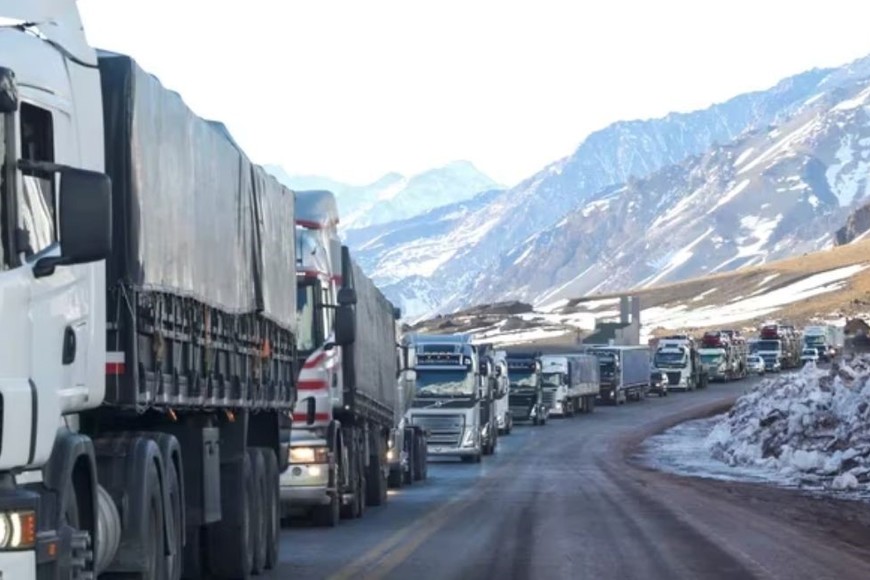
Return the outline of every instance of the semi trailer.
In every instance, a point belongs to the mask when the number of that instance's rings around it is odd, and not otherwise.
[[[92,578],[104,573],[131,578],[246,578],[277,563],[279,472],[288,460],[280,442],[296,400],[296,308],[293,221],[295,196],[251,162],[222,125],[198,118],[181,99],[126,56],[96,51],[88,45],[74,0],[3,1],[0,40],[0,237],[3,264],[0,268],[0,398],[2,405],[0,460],[0,577],[5,579]]]
[[[280,484],[283,514],[289,517],[300,511],[309,514],[317,525],[335,526],[341,518],[360,518],[368,507],[386,503],[389,472],[389,452],[400,418],[398,382],[402,375],[397,354],[396,321],[399,313],[352,260],[348,248],[341,245],[337,229],[339,219],[335,197],[329,191],[301,191],[296,193],[297,279],[299,375],[300,400],[294,412],[295,428],[291,431],[289,466],[281,473]]]
[[[388,443],[387,460],[389,468],[389,485],[395,489],[428,478],[428,433],[422,428],[411,424],[407,414],[416,396],[416,371],[409,365],[415,358],[413,346],[400,338],[397,350],[399,374],[396,422]],[[397,322],[397,336],[401,336],[401,325]]]
[[[709,331],[702,335],[700,353],[702,363],[711,380],[724,381],[736,380],[746,377],[748,373],[748,346],[745,339],[734,331],[727,330]]]
[[[667,378],[667,385],[658,388],[666,390],[685,390],[689,391],[705,387],[708,381],[707,369],[701,362],[701,356],[693,339],[684,335],[674,335],[659,339],[653,358],[653,366],[656,370],[664,372]]]
[[[600,397],[603,401],[617,405],[622,404],[629,400],[641,401],[646,395],[650,385],[650,351],[648,346],[595,346],[590,348],[590,353],[595,355],[599,359],[600,377]]]
[[[551,416],[571,416],[579,412],[587,413],[593,411],[595,402],[600,393],[599,363],[596,356],[585,354],[549,354],[541,356],[542,376],[544,391],[544,400]]]
[[[766,370],[775,371],[797,368],[800,364],[801,343],[792,327],[774,322],[770,322],[763,325],[760,331],[759,339],[754,345],[757,354],[764,360]]]
[[[506,359],[510,381],[509,405],[512,421],[528,421],[535,425],[545,425],[549,414],[549,409],[544,402],[542,372],[540,353],[536,351],[508,350],[506,354]]]
[[[480,462],[483,455],[492,454],[496,449],[498,430],[493,410],[494,396],[493,383],[488,379],[493,372],[491,360],[481,352],[482,348],[472,344],[470,335],[463,334],[449,335],[412,334],[405,338],[413,345],[415,354],[416,394],[408,415],[411,424],[428,432],[428,452],[430,456],[456,456],[467,462]]]

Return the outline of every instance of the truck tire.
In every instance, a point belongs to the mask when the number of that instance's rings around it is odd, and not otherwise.
[[[351,492],[353,497],[351,504],[341,507],[342,517],[348,519],[357,519],[363,517],[366,505],[366,480],[361,463],[358,458],[352,460],[351,468],[353,472]]]
[[[369,465],[367,471],[367,480],[366,485],[367,489],[366,500],[366,505],[374,507],[381,506],[386,502],[387,492],[387,480],[383,472],[380,453],[370,456]]]
[[[271,570],[277,565],[278,561],[280,530],[280,477],[277,457],[272,449],[264,447],[259,449],[263,456],[266,468],[267,495],[268,499],[266,514],[268,522],[266,544],[266,569]]]
[[[415,481],[421,481],[425,479],[425,470],[427,462],[427,450],[423,438],[418,433],[415,437],[414,456],[412,466],[412,479]]]
[[[401,463],[397,469],[390,469],[388,479],[388,488],[399,489],[403,486],[404,482],[404,476],[402,468]]]
[[[145,475],[146,479],[147,511],[144,523],[148,528],[144,531],[142,542],[142,558],[148,567],[147,571],[124,575],[102,574],[99,578],[123,578],[133,580],[161,580],[167,577],[167,560],[165,552],[165,541],[163,515],[163,492],[161,488],[160,477],[157,466],[154,462],[149,462]]]
[[[269,521],[267,513],[269,490],[267,486],[265,461],[261,452],[256,448],[248,448],[247,452],[251,462],[254,490],[252,508],[253,527],[252,525],[254,551],[251,570],[252,574],[257,575],[265,571],[267,556],[267,549]]]
[[[168,461],[165,467],[166,496],[170,503],[169,507],[171,516],[171,520],[167,522],[168,538],[172,548],[172,554],[167,555],[167,580],[180,580],[182,575],[184,542],[185,532],[182,516],[183,500],[181,496],[181,485],[174,461]]]
[[[222,466],[221,481],[222,495],[236,492],[232,502],[228,496],[222,498],[222,504],[224,520],[213,525],[208,529],[210,566],[212,574],[218,578],[237,580],[246,580],[250,578],[253,565],[254,548],[253,541],[255,534],[252,514],[254,487],[253,467],[249,456],[246,452],[241,459],[241,474],[235,473],[233,468],[239,469],[238,463]],[[231,507],[237,511],[238,521],[234,524],[227,521]]]
[[[418,445],[418,438],[416,432],[409,432],[410,441],[408,444],[407,470],[401,470],[401,475],[403,484],[410,485],[415,481],[415,475]]]
[[[333,495],[329,504],[314,507],[311,514],[313,525],[320,527],[334,527],[338,525],[341,516],[340,509],[340,500],[337,493]]]

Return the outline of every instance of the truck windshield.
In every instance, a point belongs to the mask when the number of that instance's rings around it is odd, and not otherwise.
[[[820,335],[804,335],[804,341],[805,345],[810,347],[825,346],[826,341],[824,336]]]
[[[702,364],[718,364],[722,362],[723,358],[722,354],[714,353],[709,354],[701,354],[700,357]]]
[[[563,384],[563,373],[542,373],[542,380],[544,387],[557,387]]]
[[[297,349],[303,353],[313,351],[315,347],[316,339],[316,329],[315,286],[311,283],[306,283],[297,286]]]
[[[534,388],[536,385],[536,373],[532,372],[527,372],[512,370],[510,375],[511,387],[521,388],[526,387],[526,388],[530,387]]]
[[[781,344],[779,340],[760,340],[757,344],[757,352],[762,352],[781,351]]]
[[[474,396],[474,374],[467,371],[461,370],[418,370],[416,380],[417,394],[433,396]]]
[[[684,367],[686,363],[685,354],[681,352],[657,352],[654,357],[655,365],[658,367]]]
[[[615,373],[615,362],[612,360],[599,360],[600,375],[603,377],[612,377]]]

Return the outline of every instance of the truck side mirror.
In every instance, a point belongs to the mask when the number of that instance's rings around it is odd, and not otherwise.
[[[357,304],[357,297],[354,289],[349,287],[344,287],[339,289],[337,296],[337,301],[340,306],[351,306]]]
[[[18,110],[19,102],[17,85],[14,72],[10,69],[4,67],[0,67],[0,114],[7,114],[14,113]]]
[[[61,257],[43,257],[34,265],[34,276],[41,277],[52,273],[57,265],[72,265],[92,262],[108,258],[112,248],[112,223],[111,180],[107,175],[97,172],[67,167],[57,167],[60,174],[60,191],[59,216]]]
[[[336,344],[343,346],[351,345],[355,342],[356,330],[354,312],[353,308],[348,305],[341,305],[336,309],[335,320],[335,330]]]

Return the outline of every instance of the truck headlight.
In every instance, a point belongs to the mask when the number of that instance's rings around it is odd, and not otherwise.
[[[12,511],[0,512],[0,550],[16,550],[29,549],[34,547],[36,543],[36,515],[35,511],[29,510],[22,510],[20,511]]]
[[[291,447],[289,451],[289,462],[297,464],[328,463],[328,449],[324,447]]]
[[[387,461],[393,461],[395,457],[395,452],[392,448],[387,451],[386,456]]]

